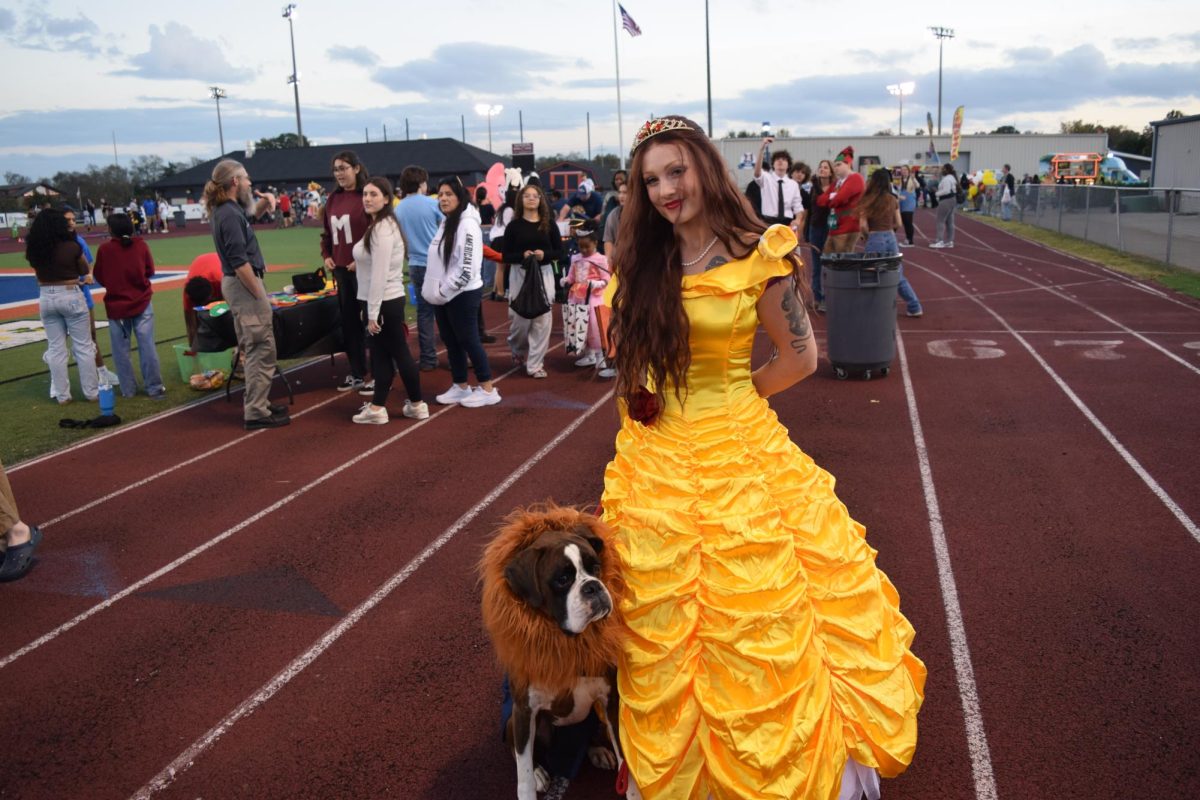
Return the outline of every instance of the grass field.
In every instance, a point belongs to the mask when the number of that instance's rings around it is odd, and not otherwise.
[[[1182,268],[1169,266],[1161,262],[1121,252],[1117,250],[1028,224],[1016,222],[1004,222],[994,217],[972,214],[971,219],[1003,229],[1023,238],[1038,242],[1068,254],[1091,260],[1128,275],[1153,282],[1195,298],[1200,298],[1200,273]]]
[[[70,371],[75,402],[62,407],[49,398],[49,372],[42,358],[46,348],[44,341],[0,351],[0,460],[8,466],[103,431],[63,429],[58,426],[60,418],[88,419],[99,415],[97,404],[81,400],[77,372],[73,362]],[[182,381],[172,345],[186,341],[182,309],[182,287],[156,289],[153,302],[159,358],[168,395],[166,401],[152,401],[143,394],[131,399],[117,397],[116,413],[127,423],[204,396]],[[317,228],[279,230],[261,230],[256,232],[269,266],[281,270],[266,274],[267,289],[275,291],[288,284],[292,273],[321,264]],[[196,255],[213,250],[206,226],[202,236],[147,239],[158,267],[187,267]],[[108,366],[113,370],[108,332],[99,329],[97,339]],[[24,255],[20,253],[0,255],[0,267],[25,266]],[[103,302],[96,302],[97,319],[104,319]],[[136,352],[133,357],[137,374]]]

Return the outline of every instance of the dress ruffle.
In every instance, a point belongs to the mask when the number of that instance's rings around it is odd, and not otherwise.
[[[749,384],[749,355],[756,319],[749,316],[766,280],[791,272],[791,262],[754,255],[683,280],[684,301],[691,318],[694,360],[686,406],[671,402],[652,426],[625,418],[605,478],[604,510],[625,586],[620,612],[627,631],[619,669],[621,739],[632,776],[646,798],[779,798],[835,800],[848,757],[889,777],[898,774],[912,761],[917,739],[916,715],[923,699],[925,667],[909,649],[915,631],[900,612],[897,591],[875,564],[876,553],[834,492],[834,479],[794,444],[768,404]]]

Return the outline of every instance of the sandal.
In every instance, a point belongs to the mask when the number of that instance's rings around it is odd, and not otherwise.
[[[14,581],[25,576],[32,566],[34,553],[43,538],[40,529],[35,526],[31,526],[31,535],[28,541],[19,545],[9,547],[4,554],[3,561],[0,565],[0,582]]]

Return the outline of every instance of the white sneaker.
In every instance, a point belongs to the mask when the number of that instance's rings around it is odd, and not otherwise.
[[[375,382],[373,379],[364,383],[358,388],[358,393],[362,396],[373,396],[375,389]]]
[[[471,388],[470,396],[460,401],[460,406],[472,408],[488,406],[499,403],[501,399],[500,393],[494,388],[489,392],[477,386]]]
[[[600,360],[599,354],[595,353],[587,353],[581,358],[575,361],[574,364],[577,367],[585,367],[594,366],[598,364]]]
[[[915,245],[912,243],[904,242],[899,242],[899,246],[903,248],[912,247]]]
[[[458,404],[471,395],[471,388],[461,388],[456,384],[452,384],[452,386],[445,392],[434,397],[438,403],[445,405],[451,405]]]
[[[374,424],[378,425],[385,424],[389,421],[389,416],[385,407],[380,407],[373,411],[371,403],[365,403],[359,412],[352,417],[352,421],[359,424]]]
[[[951,240],[950,242],[946,242],[943,244],[943,248],[947,249],[951,249],[954,247],[954,243]]]
[[[420,420],[429,418],[429,411],[427,403],[423,401],[414,404],[410,401],[406,400],[402,412],[403,416],[407,418]]]
[[[938,240],[930,245],[931,248],[935,248],[939,249],[945,247],[945,242]]]
[[[613,379],[616,375],[616,369],[609,367],[605,367],[597,370],[597,377],[604,379]]]

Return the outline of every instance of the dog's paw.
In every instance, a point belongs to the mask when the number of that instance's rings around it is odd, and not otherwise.
[[[540,766],[536,766],[534,770],[534,779],[536,791],[540,794],[546,791],[550,784],[551,780],[550,776],[544,768]]]
[[[617,769],[617,760],[614,752],[607,747],[601,746],[591,746],[588,751],[589,760],[592,765],[600,769],[613,770]]]

